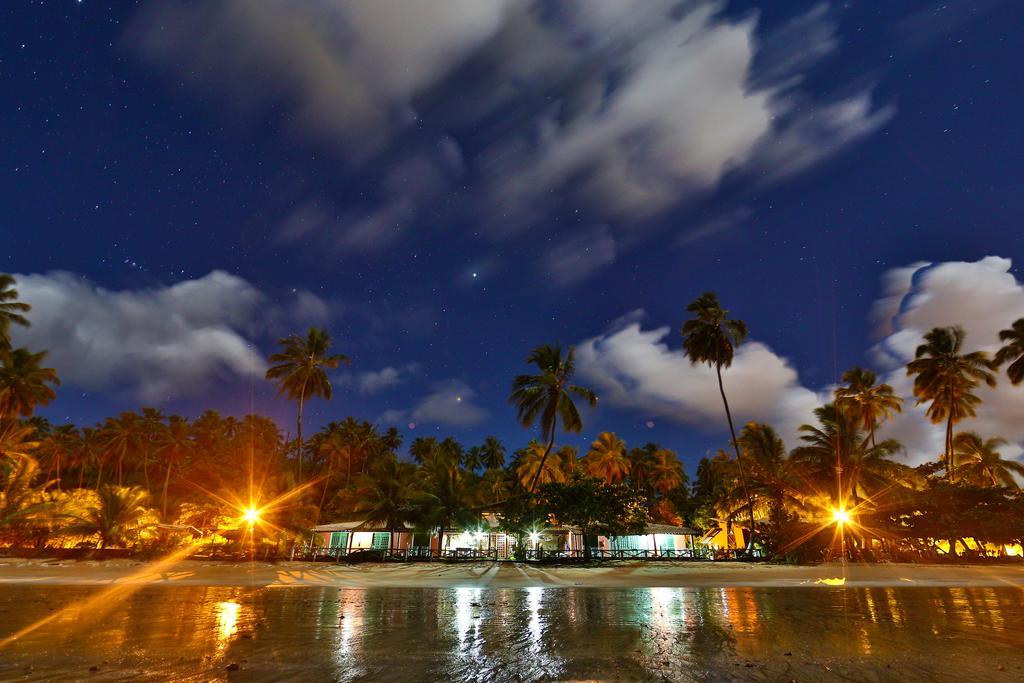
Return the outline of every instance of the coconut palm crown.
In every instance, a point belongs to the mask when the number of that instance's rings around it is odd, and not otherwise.
[[[593,390],[570,383],[575,372],[574,350],[571,346],[564,355],[560,345],[543,345],[535,348],[527,358],[528,363],[536,365],[539,373],[531,375],[523,374],[515,378],[509,400],[516,408],[520,423],[525,427],[530,427],[537,421],[540,425],[542,438],[546,446],[535,475],[528,490],[532,493],[552,447],[559,421],[564,432],[580,433],[584,422],[572,397],[582,398],[593,407],[598,399]]]
[[[953,445],[954,451],[953,455],[958,480],[981,486],[1003,486],[1013,489],[1018,489],[1019,485],[1014,475],[1024,477],[1024,463],[1003,459],[998,449],[1008,444],[1003,438],[992,438],[984,439],[974,432],[962,432],[956,435]]]
[[[342,362],[347,364],[352,361],[344,354],[330,355],[331,338],[326,330],[311,327],[305,337],[294,335],[278,340],[282,350],[270,356],[269,360],[272,365],[266,372],[266,379],[278,382],[278,394],[283,394],[298,404],[297,423],[298,479],[302,481],[303,450],[302,431],[302,417],[304,401],[317,396],[328,401],[332,396],[332,386],[325,370],[337,368]]]
[[[16,281],[10,274],[0,273],[0,352],[10,348],[11,344],[10,329],[11,325],[15,324],[25,327],[30,325],[29,320],[22,314],[29,312],[31,308],[29,304],[18,301],[18,291],[15,287]]]
[[[869,435],[871,442],[875,444],[875,431],[878,425],[891,417],[892,413],[901,412],[903,399],[896,395],[891,385],[884,383],[878,384],[876,373],[857,366],[844,373],[841,379],[846,385],[835,389],[835,404],[837,408],[859,422],[861,426]]]
[[[914,377],[913,391],[918,405],[929,403],[926,413],[934,424],[946,422],[944,461],[948,478],[952,481],[954,468],[953,457],[954,425],[966,418],[975,416],[975,408],[982,400],[973,392],[983,382],[992,388],[997,382],[988,355],[982,351],[963,353],[965,333],[960,326],[934,328],[924,335],[924,342],[917,347],[914,359],[907,364],[907,374]]]
[[[1024,381],[1024,318],[1020,318],[1014,322],[1010,328],[999,331],[999,338],[1004,344],[997,352],[994,358],[994,362],[999,365],[1009,362],[1006,372],[1008,377],[1013,385],[1017,385]]]

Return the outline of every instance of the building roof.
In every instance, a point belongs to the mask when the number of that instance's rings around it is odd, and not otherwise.
[[[364,520],[353,520],[319,525],[311,529],[315,532],[363,531],[388,531],[390,530],[386,524],[381,522],[371,522]],[[415,528],[408,524],[404,524],[405,531],[411,531]]]
[[[697,536],[698,532],[692,529],[685,527],[663,524],[646,524],[646,534],[682,535]]]

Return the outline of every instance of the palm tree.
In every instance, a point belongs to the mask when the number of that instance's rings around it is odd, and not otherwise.
[[[359,500],[354,510],[361,513],[368,523],[383,523],[390,533],[390,551],[394,550],[395,533],[406,527],[406,522],[414,521],[417,505],[423,505],[424,500],[423,493],[420,489],[415,466],[409,463],[400,462],[393,455],[376,460],[366,474],[362,476],[359,488]]]
[[[28,454],[14,452],[30,449],[11,445],[11,439],[18,439],[25,435],[8,434],[8,449],[3,446],[4,435],[0,432],[0,531],[8,530],[18,536],[19,529],[37,519],[45,520],[50,517],[53,502],[47,498],[45,490],[49,483],[35,484],[39,474],[38,462]],[[17,542],[18,538],[6,539]],[[0,539],[5,534],[0,533]]]
[[[493,436],[487,436],[480,448],[480,455],[481,463],[486,470],[497,469],[501,469],[504,465],[506,449],[500,440]]]
[[[140,439],[142,432],[142,418],[134,412],[124,411],[117,417],[107,418],[102,427],[102,440],[109,455],[116,458],[117,480],[117,486],[123,486],[124,461],[130,454],[137,455],[140,450]]]
[[[982,439],[979,435],[973,432],[960,432],[954,439],[954,458],[958,479],[980,486],[1003,486],[1013,489],[1021,488],[1013,475],[1024,476],[1024,463],[1003,459],[997,449],[1007,444],[1006,440],[999,438]]]
[[[875,431],[877,426],[891,417],[894,412],[901,412],[902,398],[896,396],[891,385],[885,383],[876,384],[877,378],[874,372],[856,366],[843,374],[841,380],[847,385],[839,387],[835,390],[835,403],[838,409],[842,410],[861,423],[864,430],[868,431],[871,442],[875,444]]]
[[[426,485],[426,491],[432,496],[421,508],[425,518],[436,524],[439,529],[438,540],[438,548],[441,552],[445,532],[453,522],[460,523],[468,520],[468,491],[463,473],[459,466],[462,454],[455,448],[439,448],[429,460],[425,461],[421,468]]]
[[[695,316],[683,323],[682,330],[684,352],[692,364],[705,363],[715,368],[719,388],[729,427],[741,485],[747,491],[747,483],[740,455],[740,451],[729,405],[724,388],[722,370],[731,366],[736,348],[744,341],[749,332],[744,321],[728,318],[729,311],[722,308],[715,294],[707,291],[691,303],[686,310]],[[755,532],[753,500],[746,491],[749,512],[750,530],[749,538],[751,543]]]
[[[57,490],[61,491],[62,481],[62,470],[75,456],[80,446],[81,439],[77,429],[74,425],[60,425],[44,439],[42,449],[50,459],[47,468],[46,478],[49,479],[52,472]]]
[[[901,450],[900,444],[892,439],[873,445],[859,423],[835,408],[834,403],[815,409],[818,425],[805,424],[800,427],[802,445],[793,450],[791,459],[802,482],[809,484],[816,490],[800,492],[804,494],[827,493],[834,509],[847,510],[857,507],[866,502],[877,504],[880,497],[902,483],[914,481],[913,469],[892,460]]]
[[[325,370],[337,368],[342,361],[347,364],[352,361],[345,355],[329,355],[331,336],[324,330],[311,327],[305,338],[295,335],[278,340],[283,350],[270,356],[269,360],[273,365],[266,371],[266,379],[277,381],[279,389],[277,393],[287,395],[288,399],[297,401],[297,440],[298,480],[302,482],[303,456],[302,423],[303,406],[305,401],[317,395],[328,401],[332,396],[332,386]]]
[[[186,419],[178,415],[171,415],[166,425],[158,432],[155,452],[163,461],[165,469],[162,491],[162,515],[165,519],[167,515],[168,490],[172,469],[179,468],[189,455],[193,452],[195,445],[191,427]]]
[[[33,353],[23,348],[16,348],[0,355],[0,417],[9,416],[30,416],[38,405],[46,405],[57,396],[53,387],[61,384],[56,372],[53,368],[42,367],[48,352]]]
[[[618,438],[614,432],[601,432],[591,446],[590,450],[581,462],[588,474],[603,480],[608,484],[620,483],[629,476],[633,464],[627,456],[625,442]]]
[[[592,406],[596,405],[598,399],[595,393],[587,388],[570,384],[575,371],[574,348],[570,347],[564,358],[561,346],[542,345],[535,348],[527,358],[527,363],[535,364],[540,372],[534,375],[520,375],[515,378],[509,402],[516,406],[519,421],[525,427],[530,428],[535,421],[539,421],[542,439],[546,442],[546,447],[538,465],[535,476],[527,490],[532,494],[544,469],[545,462],[553,446],[557,427],[560,420],[563,431],[570,433],[579,433],[583,426],[582,418],[573,400],[574,395],[583,398]]]
[[[667,494],[685,485],[687,479],[683,467],[676,453],[668,449],[658,448],[648,457],[645,469],[648,483],[653,490],[663,495]]]
[[[995,364],[1001,365],[1009,360],[1010,364],[1007,368],[1007,375],[1013,385],[1017,385],[1024,381],[1024,318],[1020,318],[1014,322],[1010,328],[999,331],[999,340],[1005,343],[997,352],[994,359]]]
[[[802,483],[795,471],[797,462],[788,458],[784,443],[772,427],[766,424],[750,422],[744,427],[739,436],[739,441],[750,493],[761,505],[776,535],[782,523],[786,509],[801,508],[805,493],[802,489]],[[732,497],[739,497],[735,491]]]
[[[517,478],[524,490],[530,490],[530,486],[552,483],[563,483],[568,479],[562,452],[558,452],[552,457],[546,457],[549,450],[535,440],[531,440],[528,445],[517,453],[514,462],[514,470]]]
[[[10,328],[13,323],[27,328],[30,324],[28,320],[22,313],[27,313],[31,308],[29,304],[18,301],[18,291],[14,288],[16,284],[15,280],[10,274],[0,273],[0,353],[8,350],[11,345]]]
[[[97,498],[94,504],[87,507],[83,514],[73,515],[71,523],[62,532],[72,535],[88,537],[98,536],[97,549],[103,549],[112,546],[123,546],[137,539],[138,532],[150,525],[144,522],[150,511],[146,506],[148,495],[141,487],[123,487],[104,485],[96,492]]]
[[[953,457],[954,425],[965,418],[975,416],[975,407],[982,400],[972,392],[983,382],[992,388],[997,383],[987,354],[982,351],[962,353],[965,331],[959,326],[943,328],[935,328],[924,335],[924,343],[918,346],[915,353],[915,359],[908,363],[907,374],[915,377],[913,389],[918,405],[930,402],[926,413],[934,424],[946,422],[944,457],[948,480],[952,481],[954,468]]]
[[[35,428],[21,421],[8,418],[9,419],[0,419],[0,457],[31,457],[30,453],[39,447],[39,443],[35,438]]]

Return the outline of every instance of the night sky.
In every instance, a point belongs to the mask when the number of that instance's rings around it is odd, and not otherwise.
[[[912,337],[914,307],[943,285],[965,294],[934,305],[984,343],[971,315],[988,304],[962,292],[990,276],[1013,291],[990,306],[1008,326],[1024,297],[1013,276],[1024,255],[1022,9],[1014,2],[517,2],[349,3],[337,0],[136,3],[54,0],[6,2],[0,10],[0,236],[0,270],[16,273],[35,325],[15,339],[50,354],[65,383],[45,417],[89,425],[120,410],[148,405],[193,416],[210,407],[229,413],[264,412],[292,431],[294,410],[262,378],[262,362],[278,336],[322,324],[354,363],[335,377],[336,398],[307,408],[310,427],[350,415],[401,428],[407,437],[450,434],[470,443],[494,433],[516,449],[529,439],[505,399],[532,346],[557,341],[581,347],[580,382],[593,386],[604,399],[569,443],[580,445],[609,429],[634,446],[653,439],[681,453],[691,474],[696,458],[725,445],[724,423],[705,369],[690,370],[681,356],[679,329],[687,302],[709,289],[752,330],[746,366],[725,377],[740,419],[772,420],[787,436],[841,372],[857,362],[900,375],[884,347]],[[907,423],[901,432],[910,443],[925,427]],[[905,318],[886,316],[886,294]]]

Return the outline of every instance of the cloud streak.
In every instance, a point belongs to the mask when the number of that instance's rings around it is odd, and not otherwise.
[[[876,131],[893,113],[876,105],[870,88],[820,95],[801,90],[806,75],[839,47],[834,14],[822,3],[768,33],[760,30],[756,13],[729,17],[722,2],[707,0],[568,1],[554,4],[516,0],[439,0],[430,3],[378,0],[374,2],[245,0],[198,3],[166,0],[145,4],[125,32],[124,43],[139,59],[198,89],[225,108],[261,119],[282,113],[294,136],[337,153],[340,182],[358,181],[373,189],[354,206],[335,206],[321,189],[297,200],[278,228],[282,241],[354,251],[381,251],[419,231],[433,231],[446,222],[470,224],[499,240],[538,229],[568,205],[581,206],[604,231],[594,245],[604,258],[585,261],[577,275],[567,272],[553,276],[567,286],[613,261],[608,245],[628,243],[651,218],[707,199],[731,176],[773,183],[813,166]],[[454,212],[455,221],[437,219]]]

